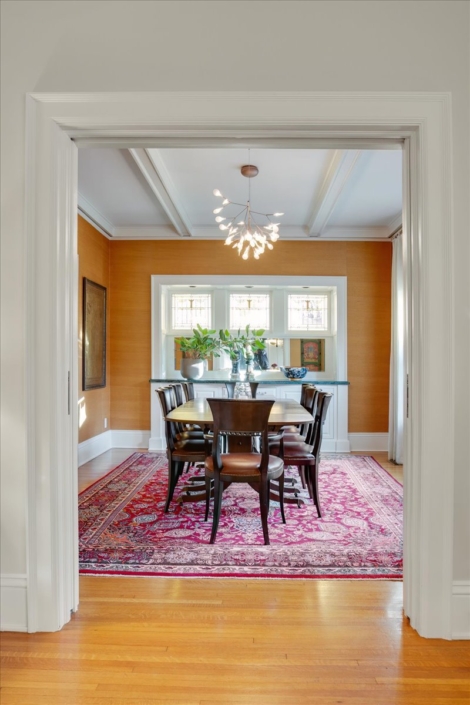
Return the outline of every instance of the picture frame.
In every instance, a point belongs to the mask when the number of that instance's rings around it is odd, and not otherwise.
[[[83,282],[83,343],[82,366],[82,387],[84,391],[106,387],[106,334],[107,322],[106,318],[107,294],[107,288],[84,277]]]
[[[325,369],[325,338],[319,338],[317,339],[301,339],[300,344],[300,362],[301,366],[306,367],[308,371],[319,372]]]

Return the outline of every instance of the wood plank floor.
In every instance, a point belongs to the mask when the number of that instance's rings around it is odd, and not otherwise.
[[[398,582],[360,581],[257,580],[96,577],[81,577],[80,609],[61,632],[44,634],[3,633],[1,641],[2,675],[1,705],[346,705],[449,705],[470,702],[469,643],[421,639],[402,616],[402,584]],[[131,453],[112,451],[80,469],[81,487],[88,485]]]

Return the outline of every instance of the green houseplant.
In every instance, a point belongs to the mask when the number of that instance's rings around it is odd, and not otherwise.
[[[204,328],[197,324],[197,326],[193,331],[193,335],[189,337],[179,337],[174,340],[179,346],[182,353],[181,368],[181,373],[184,378],[189,379],[199,379],[203,374],[206,360],[212,355],[218,357],[220,354],[220,341],[215,337],[216,331]]]
[[[264,329],[255,330],[251,330],[248,324],[242,333],[240,328],[235,335],[232,335],[228,329],[221,329],[219,332],[219,341],[220,349],[228,354],[232,363],[232,376],[235,377],[239,374],[239,365],[242,353],[246,361],[248,374],[253,373],[253,366],[254,354],[256,351],[265,349],[265,345],[264,341],[260,339],[264,332]]]

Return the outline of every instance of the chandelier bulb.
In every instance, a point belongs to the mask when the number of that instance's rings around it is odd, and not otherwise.
[[[275,217],[279,217],[284,215],[284,213],[280,212],[276,212],[278,213],[274,213],[273,216]]]
[[[218,189],[214,189],[213,194],[214,196],[219,197],[223,197],[222,193]]]
[[[223,207],[224,206],[230,203],[229,199],[225,198],[222,203]]]
[[[220,223],[226,220],[226,218],[221,216],[218,216],[215,218],[216,222]]]
[[[223,207],[220,207],[213,210],[214,215],[215,214],[216,214],[220,213],[223,209]]]

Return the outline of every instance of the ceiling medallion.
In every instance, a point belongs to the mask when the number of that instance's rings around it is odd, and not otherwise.
[[[247,261],[251,252],[256,260],[267,249],[273,250],[273,243],[279,239],[279,223],[272,222],[272,218],[280,217],[285,214],[279,212],[264,214],[251,209],[251,182],[249,182],[247,205],[230,201],[217,188],[212,192],[215,196],[223,199],[221,206],[213,210],[220,230],[229,232],[224,243],[238,249],[238,254]],[[256,166],[248,164],[241,167],[241,174],[250,179],[256,176],[260,172]],[[230,206],[241,206],[242,210],[233,216],[224,217],[219,213]],[[257,222],[258,217],[266,219],[268,224],[261,224]]]

